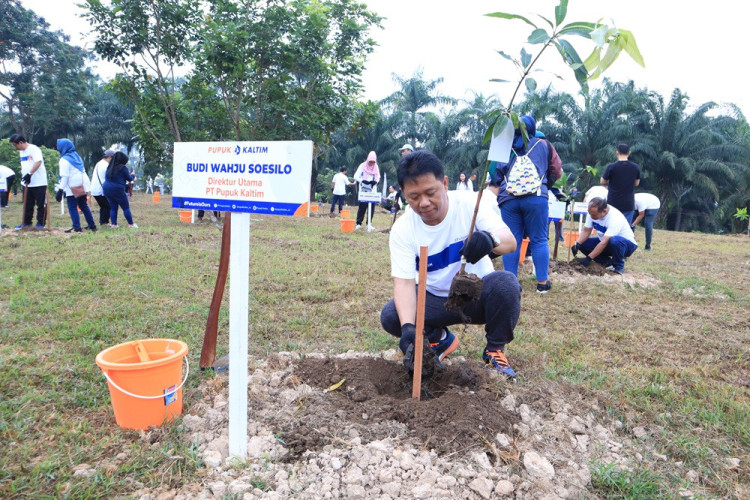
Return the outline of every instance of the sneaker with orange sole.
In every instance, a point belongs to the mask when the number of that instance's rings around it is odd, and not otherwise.
[[[509,365],[507,358],[502,350],[492,350],[494,351],[485,350],[483,354],[483,359],[485,363],[489,364],[491,369],[494,369],[502,373],[510,380],[516,380],[517,374]]]
[[[456,350],[459,346],[459,342],[456,336],[446,328],[444,330],[446,334],[444,338],[439,341],[434,343],[429,343],[436,356],[438,362],[442,362],[445,357]]]

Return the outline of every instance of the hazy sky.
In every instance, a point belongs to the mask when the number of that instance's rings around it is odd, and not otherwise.
[[[445,78],[439,89],[445,94],[459,98],[470,97],[468,90],[497,95],[507,104],[513,85],[488,82],[492,77],[518,81],[513,65],[498,55],[497,49],[516,56],[531,28],[523,22],[486,18],[484,14],[501,10],[533,18],[532,11],[553,19],[556,0],[517,1],[507,0],[363,0],[383,18],[382,29],[372,33],[379,45],[368,59],[364,80],[366,87],[365,97],[376,100],[383,98],[395,90],[392,73],[408,78],[420,67],[426,79]],[[567,21],[595,21],[601,18],[613,19],[617,26],[633,31],[646,64],[645,70],[634,63],[624,53],[605,75],[617,81],[634,80],[637,86],[656,91],[667,97],[677,87],[689,94],[691,106],[696,106],[710,100],[738,104],[746,115],[750,115],[750,105],[745,35],[748,29],[746,23],[750,13],[750,3],[736,0],[714,0],[710,2],[689,2],[674,0],[570,0]],[[71,35],[73,43],[91,48],[91,43],[86,41],[87,23],[76,16],[82,11],[75,5],[79,0],[22,0],[21,4],[46,18],[53,28],[60,29]],[[555,72],[564,78],[563,82],[549,76],[534,75],[541,84],[554,80],[555,88],[576,93],[577,87],[572,72],[559,64],[556,50],[547,50],[537,67]],[[583,59],[588,55],[590,46],[583,39],[575,45]],[[113,72],[101,65],[102,74],[107,79]],[[533,54],[540,46],[526,46]]]

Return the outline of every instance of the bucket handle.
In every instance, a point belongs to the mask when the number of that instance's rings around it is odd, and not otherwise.
[[[105,371],[103,374],[109,383],[121,392],[129,396],[140,399],[145,399],[147,400],[165,398],[163,397],[169,396],[175,393],[181,389],[185,383],[188,377],[189,373],[189,361],[186,355],[185,357],[186,369],[185,377],[179,386],[172,391],[166,392],[162,394],[154,396],[143,396],[131,393],[118,386],[109,376]]]

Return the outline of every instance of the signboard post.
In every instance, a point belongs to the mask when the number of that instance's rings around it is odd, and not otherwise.
[[[243,459],[247,457],[248,321],[250,219],[250,213],[289,216],[309,216],[309,200],[313,145],[311,141],[269,141],[265,142],[202,142],[174,144],[173,184],[172,208],[213,210],[235,212],[232,218],[229,271],[231,277],[229,299],[229,456]]]

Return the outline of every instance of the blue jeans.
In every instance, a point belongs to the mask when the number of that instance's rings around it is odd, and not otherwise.
[[[620,236],[616,236],[609,239],[608,245],[605,248],[594,260],[603,265],[612,265],[616,271],[624,271],[625,259],[634,253],[637,248],[636,244]],[[602,241],[597,237],[590,237],[580,245],[580,251],[587,256]]]
[[[479,300],[467,304],[462,311],[470,320],[470,324],[484,324],[488,350],[503,349],[505,345],[513,340],[515,327],[520,314],[521,288],[516,277],[506,271],[495,271],[483,277],[483,287]],[[440,297],[427,292],[425,304],[424,335],[432,342],[439,341],[444,327],[456,324],[464,324],[463,318],[456,312],[445,308],[446,297]],[[401,323],[393,299],[383,307],[381,314],[381,324],[386,332],[398,338],[401,338]]]
[[[518,271],[520,247],[524,234],[528,235],[532,258],[533,258],[537,281],[542,282],[547,281],[548,277],[549,257],[548,234],[549,227],[548,216],[549,209],[547,197],[532,196],[516,197],[502,204],[500,208],[502,218],[511,231],[517,243],[516,251],[502,256],[504,269],[517,276]]]
[[[119,184],[107,182],[103,183],[103,192],[109,202],[111,207],[110,212],[110,221],[112,225],[117,225],[117,213],[118,207],[122,207],[123,214],[127,220],[128,224],[132,225],[133,221],[131,212],[129,208],[128,198],[125,190],[125,186]]]
[[[345,193],[344,195],[338,195],[334,194],[333,197],[331,207],[329,212],[333,214],[335,205],[338,204],[338,212],[340,213],[342,209],[346,197]]]
[[[92,213],[88,205],[86,196],[85,195],[78,198],[71,196],[66,196],[66,202],[68,207],[73,228],[77,230],[81,229],[80,218],[77,209],[80,207],[89,228],[95,228],[96,226]]]
[[[650,250],[652,238],[654,221],[655,221],[659,209],[647,209],[643,218],[642,222],[645,228],[645,250]]]
[[[621,212],[628,222],[631,225],[635,217],[635,210],[631,210],[629,211],[623,211]]]

